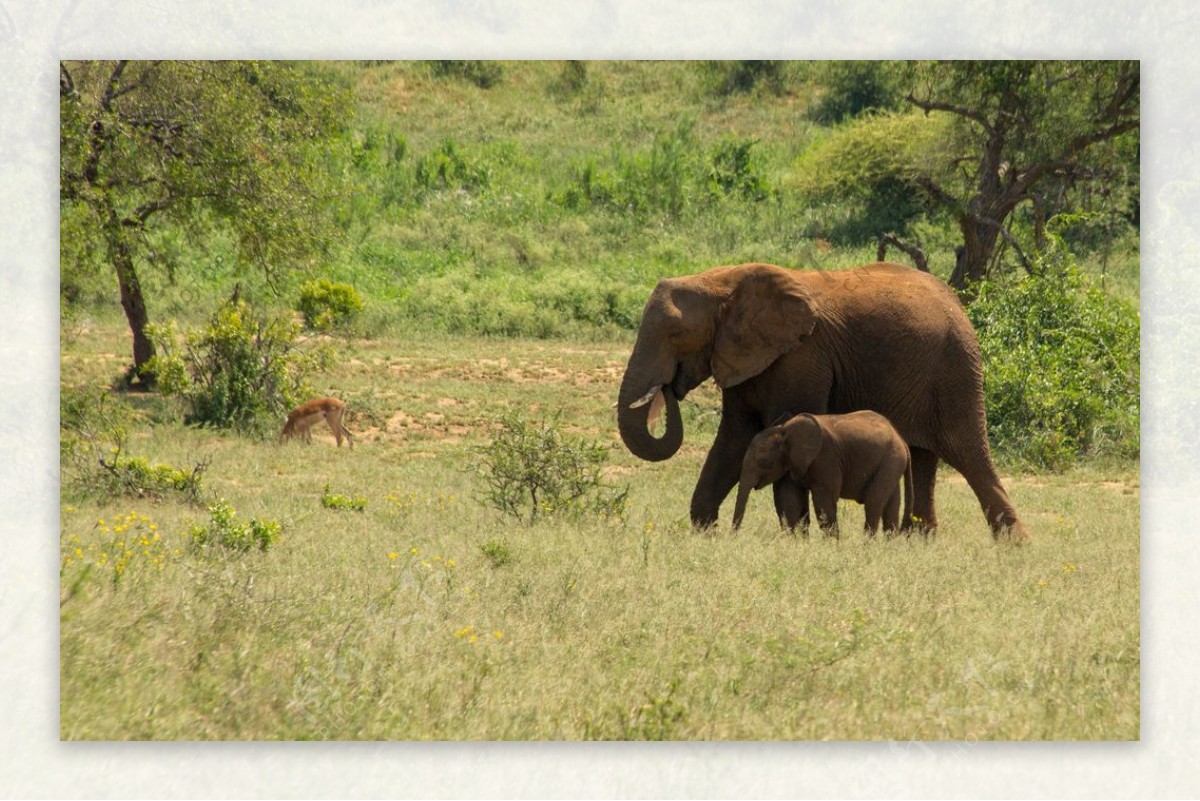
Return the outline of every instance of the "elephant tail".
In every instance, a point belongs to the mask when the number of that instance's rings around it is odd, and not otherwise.
[[[912,460],[911,455],[907,461],[903,481],[903,489],[904,493],[903,508],[901,520],[901,530],[909,529],[914,523],[912,518],[913,492]]]

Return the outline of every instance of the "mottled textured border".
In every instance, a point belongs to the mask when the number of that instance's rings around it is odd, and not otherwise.
[[[1200,287],[1200,177],[1197,170],[1200,70],[1192,43],[1198,14],[1188,0],[1069,0],[1053,3],[941,0],[815,2],[740,0],[600,0],[551,3],[528,0],[345,0],[155,0],[0,0],[0,209],[0,290],[7,304],[0,318],[0,388],[8,413],[0,416],[3,510],[0,568],[0,795],[19,797],[585,797],[1176,796],[1200,793],[1200,689],[1192,669],[1198,635],[1200,538],[1188,506],[1200,492],[1197,464],[1197,291]],[[60,743],[58,739],[57,542],[57,145],[56,64],[59,57],[147,57],[428,58],[677,58],[1134,57],[1143,59],[1143,651],[1142,742],[1119,744],[554,744],[146,744]]]

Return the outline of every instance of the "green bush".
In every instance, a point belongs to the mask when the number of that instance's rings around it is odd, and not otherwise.
[[[244,553],[254,548],[265,552],[277,541],[281,528],[279,523],[275,521],[254,519],[246,523],[235,523],[236,512],[227,502],[221,500],[209,507],[210,522],[208,526],[197,524],[190,529],[191,541],[195,547],[202,548],[214,546],[240,553]]]
[[[174,494],[192,502],[199,502],[202,492],[202,476],[211,461],[204,458],[187,470],[164,464],[151,464],[147,459],[127,455],[128,427],[134,420],[133,412],[124,404],[113,402],[108,391],[89,387],[64,388],[60,392],[60,463],[64,486],[72,491],[85,494],[161,498]]]
[[[184,420],[189,423],[261,432],[272,426],[304,396],[308,393],[304,376],[321,365],[324,355],[322,350],[303,352],[297,346],[298,328],[290,319],[259,317],[247,303],[239,301],[235,304],[226,303],[215,312],[207,327],[179,338],[172,327],[153,326],[150,332],[159,353],[152,362],[151,368],[158,377],[159,390],[163,395],[181,397],[190,409]]]
[[[469,82],[482,89],[488,89],[499,83],[504,78],[504,69],[501,62],[493,61],[469,60],[441,60],[432,62],[433,71],[436,76],[457,78]]]
[[[356,320],[363,307],[362,297],[353,286],[324,279],[307,282],[301,286],[296,306],[297,310],[302,314],[307,328],[311,330],[324,331],[347,327]]]
[[[169,494],[177,494],[192,502],[199,502],[202,491],[202,475],[212,461],[208,458],[194,465],[190,471],[163,464],[150,464],[146,459],[139,457],[127,457],[117,453],[109,460],[99,459],[98,463],[105,473],[104,482],[109,493],[140,497],[162,498]]]
[[[512,558],[511,550],[505,540],[492,538],[480,546],[480,550],[493,568],[499,568],[511,562]]]
[[[357,511],[365,511],[367,501],[366,498],[359,496],[350,497],[331,493],[328,483],[324,485],[321,503],[324,508]]]
[[[468,157],[454,139],[446,138],[436,149],[417,160],[415,171],[416,184],[424,190],[445,189],[460,189],[469,190],[486,189],[491,181],[491,167],[485,160]]]
[[[793,186],[801,198],[814,209],[817,227],[808,234],[821,236],[840,244],[862,244],[888,232],[902,234],[923,215],[922,195],[915,185],[916,177],[928,162],[937,162],[944,121],[918,114],[886,114],[856,119],[815,143],[797,161]]]
[[[750,92],[761,86],[773,93],[778,94],[782,92],[787,82],[788,62],[776,60],[740,60],[736,61],[700,61],[701,82],[711,94],[721,97]]]
[[[752,150],[756,141],[747,139],[726,138],[720,142],[709,157],[708,180],[710,190],[717,196],[737,195],[747,200],[758,201],[766,199],[769,195],[769,189],[761,166],[754,157]]]
[[[565,97],[570,97],[579,94],[588,84],[589,78],[587,62],[579,60],[569,60],[564,62],[560,73],[550,86],[550,94]]]
[[[830,61],[821,63],[816,79],[822,86],[823,90],[818,100],[810,108],[808,113],[813,120],[825,124],[834,124],[871,110],[893,110],[898,107],[901,100],[895,65],[887,62],[873,61]]]
[[[1085,277],[1059,245],[1037,261],[1038,274],[1007,277],[981,284],[976,300],[966,310],[979,335],[984,363],[987,416],[992,445],[998,455],[1040,468],[1062,470],[1084,455],[1108,455],[1136,458],[1139,453],[1139,318],[1134,307],[1101,291]]]
[[[621,517],[624,513],[628,489],[610,486],[602,479],[602,469],[610,453],[605,446],[562,434],[554,420],[533,424],[517,414],[502,418],[500,431],[490,444],[476,449],[480,457],[474,468],[487,484],[482,498],[485,503],[523,522],[532,523],[541,515],[588,514]]]
[[[597,207],[642,217],[659,214],[677,220],[694,211],[703,213],[715,201],[728,197],[751,202],[763,201],[773,196],[763,169],[754,152],[755,140],[727,137],[706,151],[695,132],[695,120],[686,118],[673,128],[658,132],[648,150],[629,152],[621,150],[614,153],[612,167],[604,167],[590,156],[577,168],[574,181],[559,191],[548,193],[551,201],[573,211]]]

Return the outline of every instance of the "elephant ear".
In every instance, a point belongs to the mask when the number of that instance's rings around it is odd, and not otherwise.
[[[823,426],[813,415],[805,413],[797,416],[784,425],[784,447],[790,469],[799,477],[806,473],[822,447],[825,435]]]
[[[715,382],[725,390],[758,374],[811,333],[816,325],[817,304],[792,271],[768,265],[752,265],[720,308],[711,361],[711,371]]]

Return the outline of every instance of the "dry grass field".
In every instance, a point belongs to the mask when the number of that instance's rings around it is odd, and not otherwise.
[[[678,456],[657,465],[637,461],[618,443],[611,407],[631,341],[543,341],[426,335],[332,341],[338,360],[315,386],[347,401],[358,447],[337,449],[327,429],[315,429],[313,445],[276,443],[181,425],[179,411],[155,396],[115,396],[136,411],[128,449],[152,462],[185,467],[206,460],[202,501],[95,495],[64,487],[61,523],[60,727],[63,740],[551,739],[804,740],[1131,740],[1139,737],[1139,483],[1137,462],[1090,466],[1055,475],[1005,474],[1005,481],[1034,538],[1026,548],[994,544],[965,482],[950,470],[938,482],[941,529],[936,537],[868,540],[854,529],[862,510],[843,507],[846,530],[839,540],[782,533],[771,518],[769,494],[756,493],[742,531],[730,531],[731,496],[716,530],[698,534],[687,522],[688,499],[720,414],[711,382],[684,402],[687,441]],[[543,517],[528,526],[484,504],[477,464],[504,414],[556,420],[562,432],[611,446],[605,480],[630,487],[624,516]],[[62,342],[62,385],[107,384],[124,361],[127,333],[118,319],[87,321]],[[239,519],[277,521],[279,537],[265,552],[196,548],[188,532],[211,521],[207,505],[223,498]],[[361,509],[322,504],[331,494],[361,502]]]

